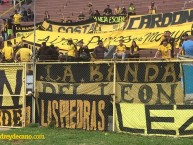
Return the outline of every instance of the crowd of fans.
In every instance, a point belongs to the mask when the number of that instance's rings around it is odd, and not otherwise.
[[[62,16],[61,21],[63,23],[71,23],[75,21],[83,21],[87,19],[90,19],[97,16],[110,16],[115,15],[124,16],[128,17],[132,15],[136,15],[136,9],[134,3],[130,3],[128,7],[121,7],[118,5],[117,4],[113,10],[109,4],[104,8],[105,9],[101,12],[98,11],[100,10],[94,9],[92,2],[89,2],[87,6],[88,7],[87,11],[83,12],[84,11],[80,11],[78,15],[76,20],[71,20],[73,19],[69,16],[66,18],[64,18],[64,14],[61,9],[57,12],[57,14]],[[150,5],[150,6],[147,7],[147,14],[155,14],[157,11],[157,6],[156,6],[154,1],[152,1]],[[44,20],[49,20],[50,18],[50,14],[49,16],[48,11],[45,12]],[[73,16],[73,13],[72,14]]]
[[[10,17],[2,19],[3,23],[2,21],[1,30],[0,28],[3,41],[9,40],[10,39],[16,37],[16,27],[20,26],[21,22],[24,21],[24,22],[31,21],[33,20],[34,16],[33,11],[32,13],[31,9],[23,9],[21,12],[21,8],[16,9],[14,15],[11,15]]]
[[[32,50],[28,48],[28,46],[22,42],[14,46],[13,47],[12,43],[8,40],[15,36],[16,27],[20,25],[21,21],[28,21],[33,20],[33,12],[29,9],[25,10],[25,9],[18,8],[15,12],[15,14],[6,19],[3,19],[3,23],[1,28],[1,32],[3,40],[4,41],[7,41],[7,46],[3,47],[3,41],[2,44],[1,58],[1,62],[24,62],[31,61],[32,55]],[[89,61],[93,58],[94,59],[105,59],[105,53],[108,53],[109,49],[105,47],[102,40],[99,40],[97,45],[92,53],[89,50],[88,46],[84,45],[83,39],[76,44],[74,44],[72,39],[68,39],[68,47],[66,53],[59,52],[60,48],[56,47],[53,45],[47,46],[44,41],[39,49],[40,50],[36,50],[36,59],[39,61],[71,61],[69,62],[78,61]],[[176,39],[171,37],[171,31],[165,31],[162,37],[156,53],[155,54],[154,58],[168,59],[176,57],[175,51],[177,45]],[[124,60],[128,58],[140,58],[140,48],[134,40],[131,42],[131,46],[126,46],[123,39],[119,39],[119,45],[115,46],[115,50],[112,56],[112,60],[116,60],[119,59]],[[117,5],[113,11],[109,5],[103,10],[103,15],[107,16],[112,15],[122,15],[124,12],[124,15],[136,15],[135,9],[136,11],[134,4],[131,2],[127,10],[124,7],[122,8]],[[183,53],[184,54],[193,56],[193,37],[189,37],[186,32],[182,37],[182,38],[179,44],[179,51],[176,55],[178,56]],[[89,8],[89,14],[92,16],[100,16],[99,10],[94,10],[92,3],[89,2],[88,6]],[[157,8],[154,2],[151,2],[151,4],[148,8],[148,14],[156,14]],[[85,16],[81,10],[77,20],[81,21],[85,19]],[[45,14],[44,20],[48,20],[51,18],[47,10]],[[69,16],[65,23],[73,23]]]

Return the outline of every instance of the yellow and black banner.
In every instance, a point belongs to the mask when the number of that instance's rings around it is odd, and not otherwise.
[[[0,106],[0,126],[4,126],[17,127],[23,127],[24,119],[23,112],[25,108],[25,125],[29,125],[30,124],[32,120],[31,121],[32,117],[32,102],[31,97],[27,97],[26,102],[26,108],[23,107],[23,105],[6,106]]]
[[[0,126],[13,126],[11,127],[19,126],[23,126],[23,122],[22,124],[24,118],[23,113],[24,109],[23,106],[23,102],[25,95],[25,89],[24,91],[25,85],[26,85],[24,80],[25,78],[25,76],[23,76],[24,66],[20,65],[19,66],[13,65],[2,65],[0,69],[0,95]],[[31,113],[31,107],[30,103],[31,103],[30,99],[27,99],[28,101],[26,105],[26,114],[25,119],[26,117],[25,123],[28,124],[30,123]]]
[[[56,23],[48,21],[44,21],[42,25],[42,28],[46,31],[54,32],[63,33],[73,33],[73,34],[77,33],[75,34],[80,33],[93,33],[95,29],[96,25],[95,22],[87,23],[84,24],[80,23],[79,25],[79,22],[77,26],[77,24],[71,25],[73,24],[66,24]]]
[[[120,104],[116,104],[117,114],[117,125],[120,131],[134,133],[149,135],[162,135],[169,136],[167,135],[176,136],[193,136],[193,105],[150,105],[136,104],[122,103],[118,103]]]
[[[122,31],[122,30],[105,33],[100,33],[88,34],[82,33],[84,34],[75,34],[71,33],[65,34],[67,33],[61,33],[37,30],[36,33],[36,45],[43,43],[41,42],[46,42],[48,46],[49,45],[53,44],[61,49],[65,49],[64,50],[68,48],[67,44],[67,40],[70,38],[73,39],[73,42],[76,43],[83,39],[85,44],[86,45],[91,49],[95,48],[98,44],[98,40],[102,40],[103,41],[105,46],[113,45],[117,45],[119,44],[119,40],[122,39],[124,40],[124,44],[128,47],[130,47],[133,40],[135,40],[139,47],[139,48],[148,49],[157,49],[160,44],[161,38],[163,34],[166,29],[165,27],[161,27],[163,28],[146,29],[130,30],[126,30]],[[180,41],[180,40],[182,36],[185,32],[190,34],[192,31],[192,23],[184,23],[184,24],[169,26],[171,27],[167,27],[167,30],[170,30],[172,34],[170,35],[177,40],[176,41],[176,42]],[[33,35],[28,36],[30,37],[25,38],[25,41],[29,43],[33,43],[34,39]]]
[[[159,105],[168,104],[183,104],[184,102],[184,98],[182,86],[181,81],[181,76],[180,63],[174,62],[161,62],[155,63],[131,63],[125,64],[121,63],[117,63],[117,95],[116,93],[117,98],[117,102],[121,102],[147,104],[161,104]]]
[[[151,15],[139,15],[131,16],[129,19],[127,26],[126,25],[125,30],[141,29],[152,28],[156,28],[165,27],[165,28],[170,26],[182,24],[193,21],[193,9],[186,9],[188,10],[176,11],[177,12],[162,13]],[[169,30],[168,28],[167,30]]]
[[[161,63],[117,63],[116,90],[116,101],[119,102],[135,103],[146,104],[166,104],[164,105],[173,104],[184,104],[184,98],[181,80],[180,64],[171,62],[169,63],[163,62]],[[102,64],[41,64],[37,64],[36,84],[38,92],[58,94],[72,94],[77,95],[81,94],[98,95],[107,95],[112,94],[113,87],[113,83],[114,71],[113,63],[107,64]]]
[[[40,115],[41,125],[43,126],[47,126],[54,122],[56,127],[75,129],[96,130],[102,131],[106,131],[108,128],[108,112],[110,101],[110,96],[98,95],[83,95],[61,94],[56,94],[40,93],[39,95]]]

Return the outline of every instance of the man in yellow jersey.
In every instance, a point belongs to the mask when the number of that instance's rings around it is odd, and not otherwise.
[[[70,61],[75,61],[75,59],[77,55],[77,50],[76,46],[73,42],[72,39],[68,39],[68,47],[67,58],[68,56],[67,60]]]
[[[126,53],[125,54],[126,50],[126,45],[123,44],[124,40],[123,42],[123,39],[120,39],[119,41],[119,45],[117,46],[114,54],[113,55],[113,59],[116,59],[117,57],[121,57],[123,61],[125,59]]]
[[[168,59],[171,58],[171,51],[172,47],[171,46],[168,42],[167,40],[163,40],[163,42],[162,40],[163,44],[159,46],[158,51],[156,53],[154,59],[155,57],[156,59],[161,52],[161,56],[163,56],[160,58],[164,59]]]
[[[11,41],[7,41],[7,46],[3,48],[2,53],[2,55],[3,61],[8,62],[13,62],[14,53]]]
[[[27,62],[31,60],[32,52],[29,48],[25,48],[23,47],[19,49],[16,54],[15,59],[15,60],[23,62]]]
[[[16,11],[18,10],[15,10],[15,14],[13,16],[13,21],[14,25],[13,26],[13,31],[15,37],[16,35],[16,28],[18,25],[19,27],[21,23],[21,19],[23,17]]]

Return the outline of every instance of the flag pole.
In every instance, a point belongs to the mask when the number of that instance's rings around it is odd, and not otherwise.
[[[35,86],[36,76],[35,78],[36,74],[36,64],[35,66],[36,58],[36,0],[34,0],[34,23],[33,21],[34,25],[34,38],[33,42],[34,40],[33,45],[33,91],[32,89],[34,97],[32,100],[32,123],[35,123],[35,112],[36,108],[35,110],[36,104],[36,90]]]

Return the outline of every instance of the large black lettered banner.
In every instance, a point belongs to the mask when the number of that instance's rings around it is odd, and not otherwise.
[[[97,130],[103,131],[107,130],[108,126],[108,117],[110,100],[110,96],[104,95],[83,95],[61,94],[55,94],[43,93],[39,93],[40,118],[41,125],[43,126],[47,126],[54,123],[55,127],[67,128],[76,129]]]

